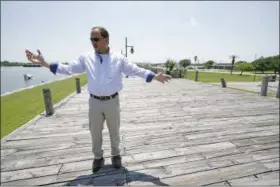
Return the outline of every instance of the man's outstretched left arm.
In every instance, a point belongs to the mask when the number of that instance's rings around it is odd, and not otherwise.
[[[121,69],[124,74],[128,76],[132,76],[135,75],[142,78],[146,80],[146,82],[150,82],[154,79],[155,79],[160,82],[165,83],[163,82],[167,81],[171,79],[171,76],[163,74],[162,72],[158,74],[155,74],[155,73],[151,71],[137,66],[136,64],[130,63],[126,57],[123,57],[122,62],[122,64]]]

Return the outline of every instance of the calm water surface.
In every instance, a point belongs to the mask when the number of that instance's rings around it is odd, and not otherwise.
[[[19,89],[24,88],[31,86],[40,84],[43,82],[47,82],[57,80],[68,76],[59,74],[55,75],[48,69],[44,67],[1,67],[1,94],[8,92],[11,92]],[[33,75],[32,79],[30,80],[24,80],[23,74],[27,73]]]

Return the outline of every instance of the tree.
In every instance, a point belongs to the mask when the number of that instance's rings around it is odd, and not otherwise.
[[[265,72],[263,71],[269,70],[273,70],[276,75],[277,72],[280,73],[280,66],[279,62],[280,60],[280,56],[278,55],[274,56],[272,56],[264,58],[262,55],[259,59],[257,59],[254,61],[252,63],[255,69],[255,70],[260,71],[263,73]]]
[[[263,73],[265,73],[263,72],[270,69],[269,64],[269,63],[262,55],[260,58],[252,62],[252,64],[255,69],[255,70],[260,71]]]
[[[250,63],[239,63],[237,67],[237,69],[241,71],[240,75],[242,75],[243,71],[252,71],[254,69],[252,64]]]
[[[272,70],[274,70],[274,74],[276,74],[278,72],[279,75],[280,73],[280,62],[279,55],[276,56],[269,61],[271,62],[270,65]]]
[[[179,61],[179,65],[185,69],[185,68],[191,64],[191,61],[188,59],[183,59]]]
[[[274,75],[275,74],[278,72],[279,75],[280,73],[280,69],[279,60],[273,60],[271,66],[274,71]]]
[[[172,71],[176,63],[176,61],[171,59],[168,59],[165,63],[165,67],[169,70],[167,71]]]
[[[248,63],[245,61],[239,61],[234,63],[237,65],[243,63]]]
[[[212,68],[212,67],[215,62],[212,60],[210,60],[205,63],[205,68],[209,69]]]
[[[232,58],[231,65],[231,75],[232,73],[233,68],[235,61],[235,59],[239,57],[235,55],[231,55],[230,58],[231,60]]]

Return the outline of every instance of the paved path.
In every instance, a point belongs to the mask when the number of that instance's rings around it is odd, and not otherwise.
[[[211,84],[199,83],[187,80],[174,79],[170,84],[163,85],[157,82],[149,84],[138,78],[124,79],[124,90],[120,93],[122,122],[121,131],[121,147],[123,158],[124,168],[119,170],[113,169],[110,165],[110,147],[108,131],[106,125],[104,129],[104,148],[107,166],[95,174],[91,173],[92,160],[91,141],[88,125],[87,111],[88,107],[88,92],[83,88],[81,94],[76,95],[55,111],[55,115],[48,117],[42,117],[8,139],[1,146],[1,186],[12,185],[98,185],[188,185],[192,184],[203,185],[242,185],[246,184],[273,185],[279,186],[279,100],[230,89],[225,89]]]

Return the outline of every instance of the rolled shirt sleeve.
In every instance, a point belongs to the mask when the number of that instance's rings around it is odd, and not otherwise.
[[[137,66],[136,64],[130,63],[126,57],[122,57],[122,64],[121,69],[124,74],[128,76],[133,76],[135,75],[142,78],[146,80],[146,82],[151,82],[153,79],[155,75],[155,73],[149,70],[147,70],[143,68]]]
[[[73,61],[68,64],[64,64],[57,62],[52,62],[50,65],[50,71],[54,74],[58,74],[56,73],[69,75],[77,73],[81,73],[85,72],[85,69],[84,60],[83,56],[80,56],[80,57]]]

